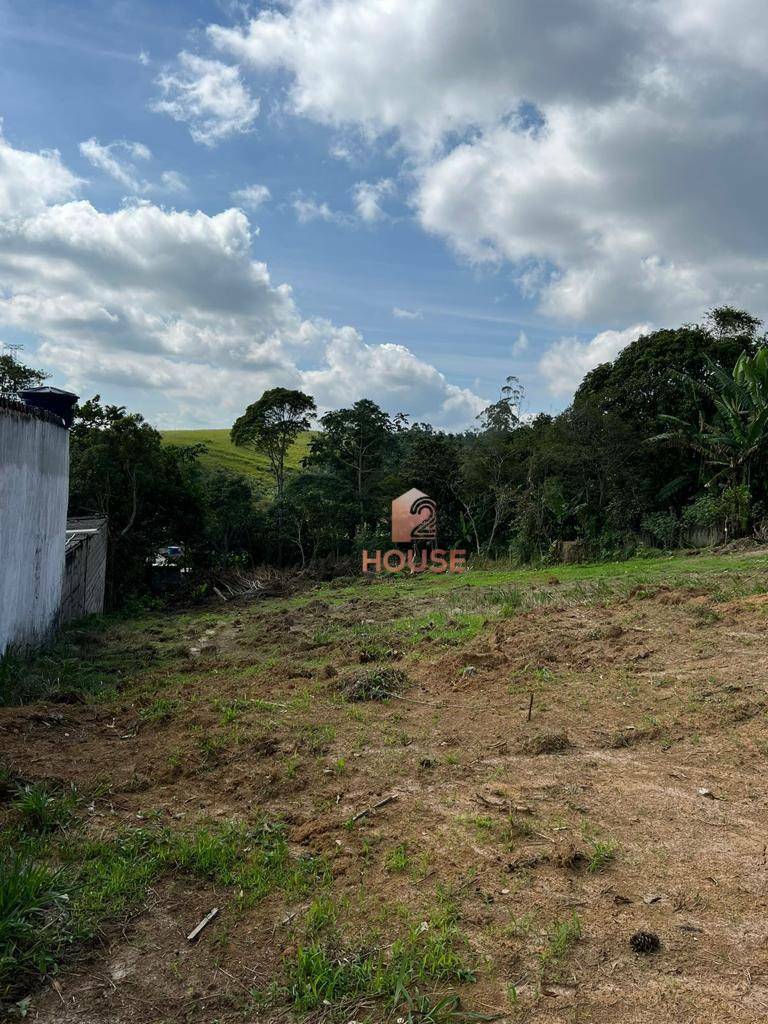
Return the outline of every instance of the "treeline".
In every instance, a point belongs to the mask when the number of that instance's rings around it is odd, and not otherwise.
[[[203,569],[258,563],[334,566],[357,559],[362,548],[389,547],[390,500],[415,486],[437,501],[439,545],[522,561],[555,560],[569,553],[592,558],[628,556],[642,547],[670,548],[700,538],[762,534],[768,520],[768,486],[765,473],[768,430],[768,351],[758,318],[726,306],[709,313],[702,323],[652,332],[625,348],[615,360],[588,372],[568,409],[558,415],[525,416],[523,387],[509,376],[497,401],[484,410],[473,429],[451,434],[385,411],[369,398],[318,417],[313,397],[280,387],[266,392],[232,425],[232,441],[266,455],[275,481],[271,493],[255,490],[251,480],[230,472],[204,470],[198,458],[205,447],[162,446],[159,432],[126,409],[102,404],[98,396],[80,405],[71,437],[71,514],[104,514],[109,517],[112,602],[146,586],[147,567],[158,548],[169,543],[184,544],[188,564]],[[298,472],[286,469],[286,454],[299,433],[312,429],[309,453]],[[9,371],[17,387],[20,364]]]

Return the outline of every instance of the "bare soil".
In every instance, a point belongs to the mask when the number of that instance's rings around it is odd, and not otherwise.
[[[101,789],[86,811],[94,836],[155,820],[177,826],[270,813],[288,821],[293,851],[327,856],[346,940],[352,944],[374,924],[384,937],[396,935],[398,919],[428,914],[438,886],[453,892],[477,982],[459,987],[467,1011],[544,1024],[564,1022],[750,1022],[768,1020],[768,768],[766,596],[714,602],[705,589],[642,588],[609,604],[554,604],[487,622],[469,642],[447,641],[426,624],[421,642],[405,651],[387,623],[404,614],[429,614],[430,599],[373,601],[362,593],[346,601],[315,600],[295,607],[225,607],[201,630],[186,618],[179,638],[173,616],[145,624],[147,643],[173,637],[183,650],[168,679],[148,670],[146,687],[108,704],[33,706],[0,710],[0,745],[8,761],[27,779],[55,779]],[[105,925],[104,942],[34,995],[27,1019],[52,1024],[87,1024],[291,1019],[289,1008],[246,1009],[250,990],[268,987],[299,940],[295,929],[306,904],[292,905],[275,893],[252,910],[235,910],[233,893],[187,877],[166,877],[129,920]],[[361,665],[361,628],[376,631],[383,644],[380,664],[398,665],[410,680],[400,698],[350,704],[338,693],[344,673]],[[541,968],[548,932],[577,913],[583,934],[553,970]],[[661,948],[648,956],[632,952],[629,938],[640,929],[658,934]],[[168,720],[153,722],[140,715],[160,695],[178,703]],[[194,946],[184,936],[215,905],[221,912]],[[231,723],[223,723],[220,702],[271,701],[245,706]],[[615,845],[614,856],[590,871],[596,841]],[[409,867],[393,871],[388,855],[404,843]],[[356,1018],[384,1019],[387,1010],[373,1005]],[[389,797],[390,801],[349,823],[349,819]]]

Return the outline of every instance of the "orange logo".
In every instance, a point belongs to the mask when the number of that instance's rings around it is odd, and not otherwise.
[[[425,494],[416,488],[412,488],[392,502],[392,539],[394,543],[410,543],[414,541],[427,541],[434,542],[436,538],[436,524],[437,507],[435,502]]]

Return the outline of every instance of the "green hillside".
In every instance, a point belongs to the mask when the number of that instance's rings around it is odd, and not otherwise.
[[[207,444],[207,453],[201,457],[201,464],[212,469],[222,468],[254,478],[264,490],[272,490],[273,482],[267,458],[246,448],[238,448],[231,443],[228,429],[204,429],[202,430],[170,430],[162,431],[163,443],[186,446],[202,443]],[[298,468],[300,461],[308,452],[311,431],[301,435],[289,453],[287,463],[289,468]]]

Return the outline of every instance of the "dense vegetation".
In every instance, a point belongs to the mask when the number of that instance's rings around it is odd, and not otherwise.
[[[279,387],[252,403],[232,428],[227,454],[258,461],[259,473],[211,467],[213,453],[204,442],[172,444],[138,415],[101,403],[98,396],[80,406],[72,434],[71,512],[110,516],[112,601],[144,587],[148,562],[162,544],[183,543],[188,562],[199,569],[249,563],[334,564],[357,556],[362,548],[388,547],[390,500],[414,485],[437,501],[439,543],[483,555],[509,557],[524,562],[572,557],[625,557],[642,547],[661,548],[763,532],[768,511],[764,468],[768,417],[768,355],[760,321],[743,311],[724,306],[709,313],[703,323],[655,331],[625,348],[614,362],[598,366],[585,377],[569,407],[559,415],[524,416],[524,387],[511,375],[473,429],[453,434],[385,412],[370,398],[317,417],[313,397]]]

